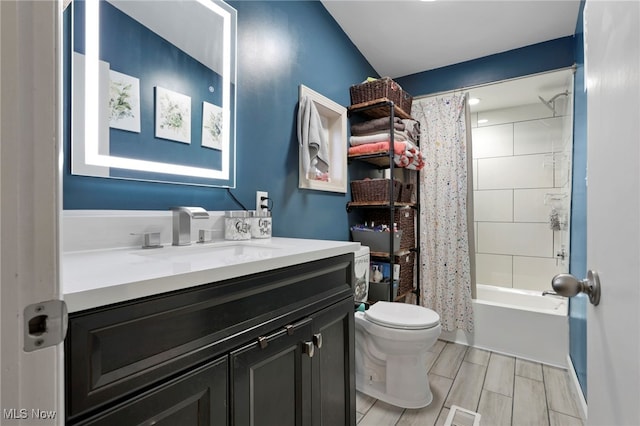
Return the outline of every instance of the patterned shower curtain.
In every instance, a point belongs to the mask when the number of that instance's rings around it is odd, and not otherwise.
[[[474,271],[474,250],[470,250],[473,244],[472,219],[472,200],[471,173],[470,128],[466,94],[456,93],[414,100],[411,114],[421,124],[421,148],[425,157],[425,166],[420,172],[420,215],[421,284],[421,304],[437,312],[440,316],[443,330],[450,331],[460,329],[472,333],[473,327],[472,288],[475,294]]]

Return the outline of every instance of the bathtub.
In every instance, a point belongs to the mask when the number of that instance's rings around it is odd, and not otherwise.
[[[442,339],[546,364],[566,368],[569,348],[568,307],[568,300],[562,297],[549,295],[543,297],[541,292],[513,289],[477,284],[477,298],[473,302],[475,329],[472,334],[457,330],[453,332],[442,332]]]

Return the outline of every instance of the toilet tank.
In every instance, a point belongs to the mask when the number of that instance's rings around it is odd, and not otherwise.
[[[362,246],[359,250],[355,252],[354,272],[355,276],[354,283],[354,302],[364,302],[368,300],[369,281],[370,259],[370,249],[366,246]]]

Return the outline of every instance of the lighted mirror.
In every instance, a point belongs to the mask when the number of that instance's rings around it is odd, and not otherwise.
[[[219,0],[165,0],[161,1],[125,0],[74,0],[72,4],[72,101],[71,174],[99,177],[140,180],[206,186],[235,187],[236,10]]]

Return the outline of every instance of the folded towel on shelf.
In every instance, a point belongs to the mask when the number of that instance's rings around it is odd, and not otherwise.
[[[375,133],[370,135],[356,136],[351,136],[349,141],[351,146],[354,146],[371,143],[389,141],[390,139],[390,132],[384,132],[382,133]],[[394,141],[403,141],[412,140],[406,132],[398,131],[394,133]]]
[[[351,135],[358,135],[369,134],[373,132],[388,130],[389,128],[390,121],[389,117],[381,117],[360,123],[356,123],[351,125]],[[405,125],[399,117],[394,117],[394,130],[405,130]]]
[[[415,145],[407,141],[399,141],[393,143],[394,151],[394,162],[397,166],[409,169],[418,170],[422,169],[425,165],[422,153]],[[383,152],[388,151],[390,144],[388,139],[387,141],[351,146],[348,151],[348,155],[359,155]]]
[[[326,132],[322,124],[321,118],[312,99],[308,96],[304,96],[299,100],[299,105],[297,121],[297,131],[298,141],[303,154],[303,168],[306,176],[321,174],[326,174],[329,170],[329,150],[327,136]]]
[[[411,119],[402,119],[401,121],[403,125],[404,123],[405,129],[404,129],[407,133],[407,134],[411,135],[411,140],[416,141],[418,140],[420,133],[420,124],[418,121]]]

